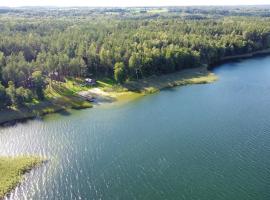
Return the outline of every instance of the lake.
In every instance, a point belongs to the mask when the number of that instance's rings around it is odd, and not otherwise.
[[[224,64],[213,70],[220,77],[217,82],[211,84],[180,87],[166,90],[123,105],[107,105],[85,110],[51,115],[42,120],[34,120],[11,127],[0,129],[0,155],[8,155],[35,154],[48,157],[51,161],[27,175],[25,181],[13,191],[9,199],[54,199],[73,200],[77,199],[126,200],[130,199],[161,200],[165,199],[174,200],[270,200],[270,57],[259,57],[257,58]]]

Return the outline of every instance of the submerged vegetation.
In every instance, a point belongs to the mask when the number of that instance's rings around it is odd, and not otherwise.
[[[91,107],[90,103],[76,94],[92,87],[84,83],[85,77],[97,80],[109,80],[109,84],[120,84],[128,89],[132,89],[131,85],[139,85],[138,79],[152,80],[150,77],[173,73],[186,69],[204,66],[210,66],[216,63],[245,54],[249,55],[254,52],[270,49],[270,27],[268,7],[230,7],[224,8],[214,7],[180,7],[172,8],[129,8],[125,9],[115,8],[111,9],[73,8],[60,9],[56,8],[22,8],[12,9],[4,8],[0,9],[0,106],[1,112],[21,113],[25,115],[34,116],[65,108],[77,108]],[[147,86],[150,92],[155,91],[155,87]],[[182,83],[173,81],[172,85],[182,85]],[[103,86],[97,81],[99,86]]]
[[[37,157],[21,156],[22,157],[17,157],[13,158],[9,157],[0,157],[0,199],[1,199],[17,185],[22,179],[23,175],[34,167],[42,163],[42,159],[41,159]]]

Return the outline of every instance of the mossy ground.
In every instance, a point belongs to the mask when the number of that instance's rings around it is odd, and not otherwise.
[[[0,157],[0,199],[2,198],[13,189],[22,181],[23,175],[34,167],[42,163],[43,160],[37,157],[23,156],[19,157]]]

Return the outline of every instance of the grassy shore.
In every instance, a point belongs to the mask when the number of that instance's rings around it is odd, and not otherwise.
[[[217,80],[217,77],[212,73],[208,71],[206,67],[189,69],[170,74],[158,76],[154,76],[135,81],[130,81],[120,86],[111,79],[102,79],[98,81],[98,85],[94,88],[90,87],[82,87],[79,80],[68,80],[64,83],[51,83],[45,91],[46,100],[41,102],[34,102],[19,109],[9,108],[1,111],[0,120],[0,124],[8,124],[15,122],[33,118],[47,114],[69,109],[80,109],[93,107],[91,103],[85,100],[90,97],[94,97],[99,102],[127,102],[147,94],[157,92],[165,88],[185,85],[190,84],[198,84],[209,83]]]
[[[0,125],[7,124],[12,124],[18,121],[21,121],[33,118],[42,116],[48,114],[70,109],[78,109],[91,108],[92,104],[84,99],[77,95],[77,92],[83,90],[87,90],[90,88],[84,87],[80,87],[78,82],[75,85],[74,81],[69,80],[65,83],[51,83],[45,91],[46,100],[42,101],[35,100],[22,107],[18,108],[10,108],[1,110],[0,119]]]
[[[182,86],[190,84],[204,84],[213,82],[217,80],[217,76],[209,71],[208,71],[206,67],[199,67],[201,68],[196,68],[184,70],[175,73],[159,76],[153,76],[142,80],[136,81],[131,81],[125,84],[124,87],[128,89],[130,91],[138,92],[146,94],[153,93],[157,92],[163,89],[178,86]]]
[[[110,82],[104,83],[105,82],[99,83],[99,87],[90,89],[86,91],[79,92],[79,95],[87,98],[91,97],[97,99],[98,102],[117,102],[121,103],[130,101],[136,99],[145,95],[158,92],[163,89],[177,86],[181,86],[191,84],[202,84],[209,83],[213,82],[217,80],[217,76],[212,73],[208,71],[206,67],[199,67],[201,68],[196,68],[184,70],[170,74],[158,76],[152,76],[147,78],[134,81],[129,81],[122,85],[118,85]]]
[[[0,199],[1,199],[13,189],[22,181],[23,177],[24,174],[33,168],[37,166],[43,162],[43,160],[37,157],[22,156],[20,157],[0,157]]]

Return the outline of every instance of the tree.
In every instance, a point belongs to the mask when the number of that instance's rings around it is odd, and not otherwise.
[[[5,57],[3,52],[0,51],[0,81],[2,78],[2,70],[4,66]]]
[[[16,89],[17,102],[18,101],[23,103],[19,103],[22,105],[25,103],[23,102],[31,102],[31,101],[33,97],[31,90],[28,89],[23,87],[20,87]]]
[[[115,10],[116,15],[110,15],[110,21],[107,20],[108,16],[102,12],[94,10],[76,10],[76,12],[50,12],[43,9],[44,16],[40,16],[40,11],[33,10],[33,14],[23,10],[21,12],[9,13],[10,17],[1,19],[0,44],[0,82],[5,87],[0,90],[5,97],[3,90],[7,90],[9,81],[13,82],[16,96],[23,96],[23,101],[28,101],[25,97],[29,91],[25,91],[26,88],[32,89],[35,96],[44,100],[44,92],[47,79],[55,80],[60,84],[67,77],[73,78],[93,75],[97,77],[114,77],[117,82],[122,83],[127,79],[147,77],[155,74],[159,75],[206,64],[212,65],[222,60],[227,56],[233,56],[270,48],[270,22],[266,16],[270,15],[265,9],[249,9],[244,12],[240,9],[218,10],[214,11],[206,9],[191,9],[185,10],[177,9],[185,14],[176,16],[174,12],[169,12],[161,15],[149,16],[138,13],[135,18],[130,12]],[[64,20],[53,20],[53,16],[61,15]],[[124,13],[120,21],[118,15]],[[13,90],[11,85],[9,90],[11,95]]]
[[[6,92],[6,90],[4,86],[0,83],[0,109],[6,108],[6,107],[10,105],[11,101],[10,103],[10,99]]]
[[[9,99],[6,99],[8,103],[10,98],[11,102],[11,104],[15,107],[20,107],[24,105],[27,102],[31,101],[32,97],[32,92],[28,89],[26,89],[22,87],[16,88],[14,83],[11,81],[9,81],[8,86],[8,88],[6,90],[6,94],[8,95]]]
[[[9,81],[8,84],[8,89],[7,87],[6,92],[9,97],[11,101],[11,104],[16,107],[20,107],[18,106],[22,105],[23,102],[19,100],[21,99],[17,97],[15,85],[12,81]]]
[[[44,95],[44,89],[46,85],[45,80],[45,78],[43,76],[41,71],[36,71],[32,73],[32,76],[34,84],[35,92],[39,100],[44,100],[45,96]]]
[[[99,61],[99,57],[97,53],[97,48],[95,43],[92,43],[88,49],[86,53],[87,65],[87,69],[88,73],[92,73],[96,74],[98,73]]]
[[[76,58],[72,58],[70,61],[69,66],[69,72],[71,76],[79,76],[80,74],[80,59]]]
[[[58,54],[59,61],[58,64],[58,71],[59,71],[61,75],[66,75],[68,74],[68,70],[69,58],[66,54]]]
[[[39,69],[44,71],[48,71],[48,69],[46,65],[46,61],[48,57],[48,56],[45,51],[40,52],[37,56],[36,61],[36,63]]]
[[[126,72],[124,64],[125,63],[119,62],[115,64],[114,71],[114,77],[117,82],[122,83],[126,80]]]
[[[135,73],[135,76],[138,80],[139,78],[139,74],[141,74],[142,61],[141,56],[142,58],[141,54],[135,53],[133,53],[130,58],[129,61],[129,68],[134,75]]]

